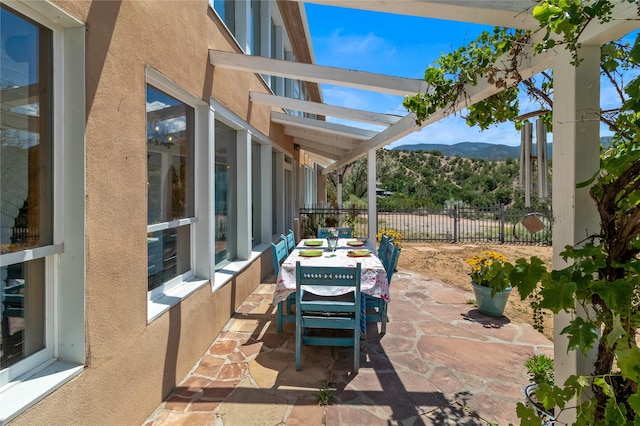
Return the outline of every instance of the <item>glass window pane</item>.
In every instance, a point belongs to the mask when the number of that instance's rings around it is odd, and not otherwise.
[[[252,0],[250,6],[251,4],[250,19],[249,40],[251,40],[251,50],[250,54],[257,56],[262,54],[261,49],[261,21],[260,14],[261,10],[260,5],[260,1]]]
[[[193,149],[194,109],[148,85],[147,90],[147,141],[148,163],[148,224],[160,223],[194,216],[193,191]]]
[[[186,225],[175,228],[149,233],[147,238],[148,244],[148,289],[149,291],[178,276],[190,270],[190,226]]]
[[[44,348],[45,344],[45,259],[38,259],[32,261],[15,264],[0,268],[0,306],[2,323],[0,335],[0,369],[6,368]]]
[[[147,86],[147,168],[148,198],[148,225],[166,223],[169,229],[148,233],[148,289],[152,290],[189,271],[191,256],[190,238],[191,224],[177,226],[170,221],[194,217],[194,176],[193,163],[195,118],[193,108],[151,86]]]
[[[0,52],[0,77],[2,92],[0,121],[0,241],[0,253],[8,253],[53,244],[53,200],[52,177],[53,173],[52,136],[52,98],[50,88],[52,84],[52,32],[3,6],[0,10],[0,38],[2,45]]]
[[[235,35],[235,1],[225,0],[214,0],[214,8],[223,21],[229,29],[231,33]]]
[[[222,267],[226,262],[234,260],[236,256],[236,215],[235,211],[236,207],[236,131],[216,119],[215,124],[215,236],[216,240],[215,247],[215,255],[216,269]]]
[[[252,166],[251,164],[252,183],[251,187],[252,191],[252,202],[251,211],[252,231],[251,229],[252,243],[253,247],[261,243],[261,222],[262,200],[261,181],[262,177],[261,168],[262,163],[261,158],[261,148],[259,144],[252,141],[251,147],[252,151],[251,156]]]

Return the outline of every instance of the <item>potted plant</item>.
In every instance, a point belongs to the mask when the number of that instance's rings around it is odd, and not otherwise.
[[[509,275],[513,267],[502,254],[492,251],[485,251],[481,254],[475,255],[466,260],[471,267],[470,275],[478,309],[482,314],[493,317],[502,317],[508,297],[512,289],[509,278]]]
[[[523,365],[526,367],[531,383],[525,388],[525,392],[526,407],[533,410],[540,419],[543,426],[550,426],[554,424],[555,420],[553,408],[546,409],[542,401],[537,398],[537,391],[541,385],[546,390],[554,385],[554,359],[544,354],[535,354],[526,359]]]

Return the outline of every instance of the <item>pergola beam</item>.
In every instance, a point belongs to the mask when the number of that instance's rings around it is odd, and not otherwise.
[[[403,96],[425,91],[426,82],[421,79],[413,79],[338,68],[262,57],[210,49],[209,58],[211,65],[224,67],[224,68],[301,80],[323,84],[337,85]]]
[[[377,125],[386,126],[393,124],[399,121],[403,117],[396,115],[379,113],[337,106],[314,102],[305,101],[297,99],[251,91],[250,94],[250,100],[257,103],[293,110],[319,115],[346,119],[364,122]]]
[[[352,138],[363,140],[367,140],[377,134],[377,132],[369,130],[333,123],[302,117],[271,111],[271,121],[280,124],[305,128],[316,131],[346,136]]]

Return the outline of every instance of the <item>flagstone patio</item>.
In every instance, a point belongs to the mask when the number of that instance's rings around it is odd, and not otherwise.
[[[203,357],[172,393],[144,422],[144,426],[179,425],[498,425],[518,424],[516,404],[523,401],[523,389],[529,381],[523,363],[532,353],[543,353],[553,356],[553,344],[528,324],[513,323],[506,317],[496,319],[482,316],[470,302],[474,294],[405,270],[399,270],[394,276],[386,335],[380,335],[375,324],[369,324],[366,340],[362,342],[360,370],[356,376],[351,373],[352,353],[350,348],[303,347],[302,371],[295,371],[294,324],[286,322],[283,333],[276,333],[275,310],[271,303],[274,287],[272,274],[247,298]],[[318,401],[320,394],[334,398],[331,404],[322,407]]]

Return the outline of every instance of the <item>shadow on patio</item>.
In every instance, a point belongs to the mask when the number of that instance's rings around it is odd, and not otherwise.
[[[512,323],[506,318],[496,319],[485,317],[467,303],[473,294],[401,269],[394,278],[386,335],[379,335],[376,325],[369,323],[367,340],[362,342],[360,372],[355,376],[351,373],[352,353],[351,348],[303,347],[302,371],[295,371],[294,324],[285,322],[283,334],[275,331],[275,309],[271,304],[274,276],[270,276],[245,301],[201,360],[160,407],[145,421],[145,425],[195,424],[230,425],[393,425],[397,424],[430,425],[474,425],[519,423],[515,413],[516,403],[523,400],[523,390],[528,381],[523,362],[532,353],[553,354],[553,344],[527,324]],[[317,401],[321,390],[334,398],[333,404],[322,407]]]

